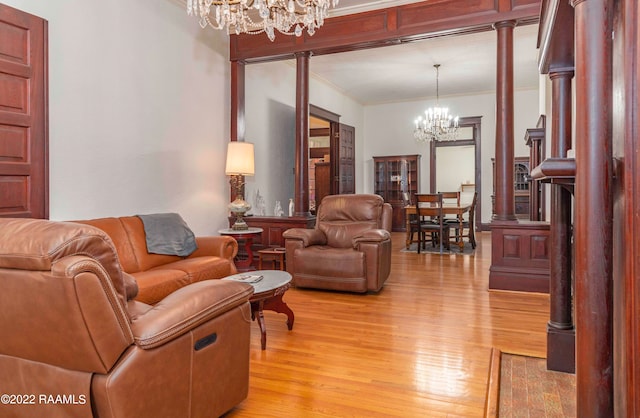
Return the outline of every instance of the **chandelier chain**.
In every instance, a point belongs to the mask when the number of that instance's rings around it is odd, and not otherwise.
[[[440,64],[435,64],[434,66],[436,69],[436,106],[440,105],[439,104],[439,70]]]

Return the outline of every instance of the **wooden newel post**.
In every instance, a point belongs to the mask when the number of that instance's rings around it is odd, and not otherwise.
[[[547,369],[572,373],[575,369],[575,334],[572,309],[572,231],[571,192],[561,185],[551,184],[550,222],[551,247],[550,264],[550,318],[547,329]],[[566,158],[567,152],[571,147],[572,124],[571,81],[574,75],[573,71],[561,71],[549,73],[552,84],[551,157]]]

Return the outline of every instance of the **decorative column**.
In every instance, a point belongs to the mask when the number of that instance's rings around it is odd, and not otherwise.
[[[613,216],[612,169],[612,16],[614,5],[612,0],[576,0],[572,2],[575,12],[575,42],[576,136],[575,155],[576,165],[575,206],[575,285],[577,417],[614,417],[613,404],[612,274],[612,220]]]
[[[244,141],[245,131],[245,61],[231,61],[231,104],[230,127],[230,141]],[[244,195],[244,176],[241,176],[235,180],[243,182],[240,188],[230,186],[230,202],[236,199],[235,190],[240,190],[243,197]]]
[[[551,246],[550,267],[550,319],[547,326],[547,369],[552,370],[573,373],[575,369],[575,332],[572,311],[572,285],[571,240],[572,213],[571,209],[572,199],[571,192],[560,184],[551,184],[550,196],[551,200],[550,207],[550,242]],[[567,158],[567,152],[571,147],[572,123],[572,97],[571,80],[574,74],[573,70],[550,72],[549,76],[552,82],[551,158]]]
[[[231,141],[244,141],[245,131],[245,65],[244,61],[231,61],[231,110],[230,131]]]
[[[513,68],[513,33],[516,21],[497,22],[494,26],[497,32],[497,69],[496,92],[496,110],[495,181],[495,207],[494,220],[501,221],[516,221],[515,210],[514,171],[514,125],[513,121],[514,107]]]
[[[308,152],[309,130],[309,66],[310,52],[295,53],[296,59],[296,115],[295,138],[296,149],[295,174],[295,179],[294,216],[309,216],[309,197],[308,193],[309,187]]]
[[[489,278],[489,288],[514,291],[549,292],[549,270],[548,249],[549,225],[543,222],[518,222],[515,213],[514,166],[514,123],[513,58],[513,32],[516,21],[507,21],[494,24],[497,34],[497,62],[495,176],[495,210],[491,225],[491,264]]]

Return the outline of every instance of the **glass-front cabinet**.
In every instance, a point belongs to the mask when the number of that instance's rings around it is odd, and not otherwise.
[[[373,157],[374,163],[374,193],[383,197],[385,201],[391,204],[393,209],[393,214],[392,231],[405,231],[406,227],[404,206],[415,202],[414,196],[419,190],[419,181],[420,155],[403,155],[401,156],[383,156]]]
[[[515,214],[518,219],[530,220],[530,194],[529,190],[530,184],[529,177],[530,167],[529,156],[525,157],[515,157],[514,162],[514,188],[515,210]],[[496,176],[495,161],[492,157],[493,179],[492,210],[492,214],[495,214],[495,198]]]

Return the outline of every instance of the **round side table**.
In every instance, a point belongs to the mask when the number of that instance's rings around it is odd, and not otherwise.
[[[256,269],[252,267],[254,257],[253,256],[252,246],[254,237],[260,236],[264,229],[260,228],[251,227],[246,230],[236,230],[229,228],[219,230],[220,235],[231,236],[238,241],[239,247],[238,253],[234,261],[238,270],[241,271],[247,271]],[[241,242],[245,243],[241,246]]]

